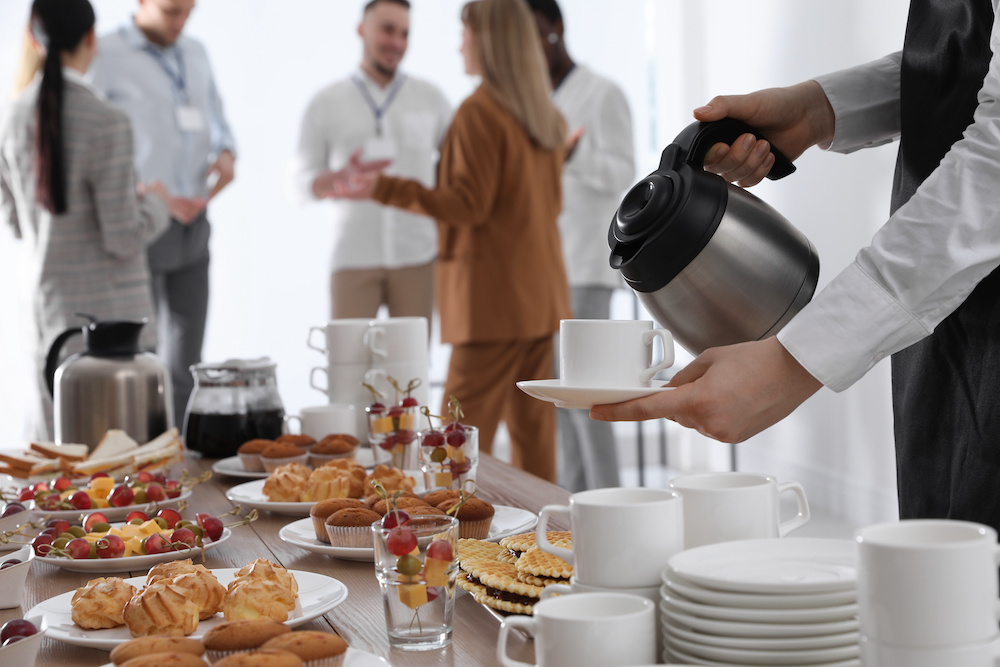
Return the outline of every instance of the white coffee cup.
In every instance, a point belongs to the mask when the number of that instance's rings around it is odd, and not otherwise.
[[[997,667],[1000,663],[1000,642],[995,638],[989,641],[942,648],[914,648],[889,645],[874,641],[862,636],[860,640],[861,663],[867,667]]]
[[[998,566],[1000,555],[996,531],[990,527],[970,522],[943,520],[907,520],[865,527],[857,531],[859,624],[862,635],[878,643],[913,648],[942,648],[986,642],[996,636],[1000,607],[998,600]]]
[[[567,506],[549,505],[542,509],[536,531],[536,542],[542,550],[562,558],[573,565],[575,580],[589,585],[616,588],[637,588],[657,585],[669,558],[683,549],[683,504],[679,494],[666,489],[612,487],[585,491],[571,495]],[[570,518],[573,545],[571,550],[552,545],[546,538],[547,525],[551,514],[562,514]]]
[[[747,539],[782,537],[808,523],[810,516],[809,506],[803,487],[797,482],[779,482],[771,475],[741,472],[713,472],[679,476],[670,481],[670,488],[680,493],[684,500],[684,529],[686,549],[713,543]],[[796,517],[780,522],[780,495],[789,491],[795,495],[798,507]]]
[[[560,358],[561,380],[568,385],[584,387],[635,387],[650,386],[653,376],[658,372],[671,366],[674,360],[673,340],[670,332],[664,329],[653,329],[653,322],[648,320],[562,320],[560,324]],[[652,341],[659,337],[663,346],[663,360],[656,365],[652,365]]]
[[[618,593],[583,593],[578,595],[555,597],[535,603],[533,617],[511,616],[503,621],[499,633],[497,647],[497,660],[506,667],[533,667],[528,663],[512,660],[507,655],[507,639],[512,629],[521,629],[534,636],[536,667],[605,667],[609,665],[648,665],[656,662],[656,641],[655,604],[649,600],[638,596]]]
[[[372,320],[368,318],[346,318],[328,321],[324,326],[311,327],[306,342],[307,346],[326,355],[329,363],[363,363],[368,364],[370,360],[370,353],[364,342],[364,337]],[[321,346],[314,343],[315,334],[322,334],[324,341]]]
[[[428,335],[428,320],[423,317],[400,317],[371,321],[364,335],[364,344],[372,355],[373,365],[383,362],[405,362],[426,365],[428,361],[429,348]]]
[[[302,408],[297,415],[286,415],[286,421],[299,421],[299,433],[313,437],[318,440],[330,434],[348,434],[357,437],[357,423],[354,406],[349,404],[331,404],[319,406]]]

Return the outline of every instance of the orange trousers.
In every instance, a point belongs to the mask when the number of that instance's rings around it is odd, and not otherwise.
[[[505,422],[511,439],[513,465],[546,480],[555,481],[555,454],[556,412],[552,404],[529,397],[516,386],[516,381],[551,378],[553,371],[553,336],[547,335],[538,339],[453,345],[441,414],[447,416],[447,401],[450,396],[456,396],[465,415],[462,422],[479,428],[479,447],[482,452],[491,453],[496,430],[501,420]]]

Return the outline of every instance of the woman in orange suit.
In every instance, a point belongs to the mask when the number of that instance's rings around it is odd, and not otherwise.
[[[497,425],[505,420],[511,438],[513,464],[549,481],[555,479],[555,414],[552,405],[528,397],[516,388],[516,381],[551,377],[554,335],[561,319],[570,317],[568,292],[556,220],[561,208],[561,171],[567,143],[565,122],[551,100],[551,87],[533,19],[523,0],[478,0],[463,7],[463,53],[467,74],[482,76],[482,83],[459,107],[443,142],[436,188],[429,189],[415,181],[372,173],[353,176],[337,189],[341,197],[367,198],[435,218],[439,224],[439,253],[436,270],[436,297],[441,319],[442,342],[453,345],[444,396],[460,399],[467,422],[480,428],[480,448],[490,453]]]

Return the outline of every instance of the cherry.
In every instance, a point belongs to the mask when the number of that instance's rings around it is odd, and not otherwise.
[[[98,524],[108,524],[108,520],[105,514],[100,512],[95,512],[89,515],[88,515],[84,522],[83,527],[87,533],[96,532],[95,527]]]
[[[418,542],[416,534],[413,530],[404,526],[398,526],[390,530],[385,542],[387,550],[394,555],[401,556],[408,554],[414,550],[417,546]]]
[[[84,491],[81,490],[74,493],[69,499],[70,504],[77,509],[84,510],[90,509],[92,505],[92,501],[91,496]]]
[[[193,547],[197,546],[197,539],[195,533],[190,528],[184,527],[174,531],[169,539],[176,547],[180,542],[189,547]]]
[[[444,446],[446,441],[443,433],[435,429],[431,429],[424,433],[421,440],[421,445],[428,448]]]
[[[65,550],[71,559],[86,559],[90,557],[91,553],[91,543],[87,540],[83,538],[74,538],[66,544]]]
[[[124,507],[133,504],[135,493],[131,488],[123,485],[118,485],[110,492],[107,499],[110,504],[116,507]]]
[[[37,628],[30,622],[24,619],[13,619],[4,624],[0,629],[0,641],[5,642],[12,637],[18,637],[25,638],[33,635],[38,632]]]
[[[125,549],[125,544],[121,537],[114,535],[108,535],[99,539],[95,543],[98,558],[118,558],[123,557]]]
[[[66,477],[60,477],[53,481],[52,489],[60,492],[65,491],[71,487],[72,483],[70,479]]]
[[[144,552],[149,555],[165,553],[173,551],[174,547],[159,533],[155,533],[146,538],[142,543]]]
[[[165,487],[155,482],[150,482],[146,487],[146,502],[160,502],[168,498]]]
[[[210,541],[218,541],[222,536],[224,527],[223,522],[218,518],[213,516],[209,516],[203,519],[199,519],[199,524]]]
[[[126,519],[126,523],[130,523],[137,519],[143,523],[149,520],[149,516],[144,512],[140,510],[134,510],[127,515]]]
[[[170,529],[174,529],[176,525],[181,519],[181,515],[175,509],[169,508],[163,508],[157,513],[156,517],[163,518],[166,522],[166,527]]]
[[[382,528],[391,529],[400,526],[405,526],[410,520],[410,516],[406,511],[395,509],[386,513],[382,520]]]
[[[453,549],[450,541],[438,539],[432,542],[428,546],[425,557],[444,561],[451,561],[453,556]]]

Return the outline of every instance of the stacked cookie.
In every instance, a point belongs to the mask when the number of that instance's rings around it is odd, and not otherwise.
[[[540,550],[536,544],[534,531],[504,538],[498,544],[482,540],[459,539],[459,561],[461,573],[458,579],[459,586],[474,596],[477,602],[503,612],[529,615],[533,613],[533,606],[539,600],[544,587],[559,583],[568,583],[574,569],[566,561]],[[572,547],[570,533],[566,531],[550,531],[545,535],[552,544],[568,548]]]

